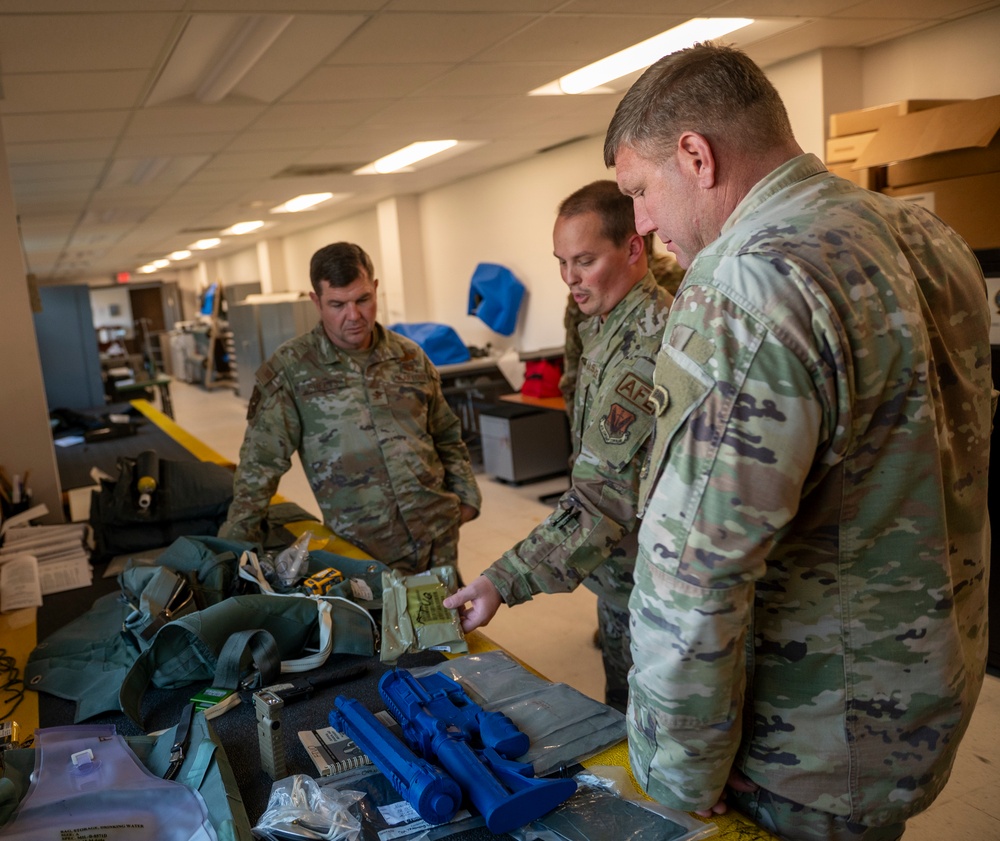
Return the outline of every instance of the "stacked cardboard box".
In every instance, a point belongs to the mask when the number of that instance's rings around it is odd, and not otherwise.
[[[919,202],[933,211],[959,232],[974,249],[1000,248],[1000,99],[999,95],[976,100],[963,101],[886,120],[852,166],[857,170],[884,166],[885,180],[884,193]]]
[[[877,191],[885,185],[885,170],[880,166],[858,167],[857,161],[866,150],[884,123],[896,117],[951,103],[955,100],[902,100],[894,103],[830,115],[829,138],[826,144],[826,163],[830,171],[867,189]]]

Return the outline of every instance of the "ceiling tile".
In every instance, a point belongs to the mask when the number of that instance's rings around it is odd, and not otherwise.
[[[590,16],[553,16],[541,18],[519,33],[477,56],[477,60],[490,62],[503,61],[523,61],[525,56],[537,56],[547,61],[574,62],[579,66],[599,59],[658,34],[684,21],[685,17],[668,15],[652,16],[620,16],[607,14]]]
[[[6,74],[3,80],[3,98],[0,102],[0,113],[11,114],[115,109],[127,105],[135,104],[145,84],[149,72],[141,70],[111,71],[63,73]]]
[[[134,69],[148,69],[154,67],[171,32],[183,19],[180,15],[151,13],[117,13],[113,14],[88,14],[12,15],[5,17],[0,32],[0,53],[3,57],[4,73],[16,73]]]
[[[329,64],[376,64],[391,63],[456,62],[466,60],[500,42],[532,21],[532,16],[492,14],[422,14],[395,13],[382,15],[370,21],[346,44],[334,53]]]
[[[343,65],[325,66],[316,69],[282,98],[285,103],[317,102],[368,99],[391,99],[403,97],[450,70],[455,65],[435,62],[423,64]]]
[[[102,159],[109,156],[114,148],[114,140],[109,138],[101,140],[70,141],[49,143],[12,143],[7,145],[7,156],[10,164],[71,160]]]
[[[5,116],[3,120],[4,134],[6,143],[47,142],[74,140],[83,140],[116,137],[124,127],[128,118],[128,111],[90,111],[75,113],[64,113],[49,115],[15,115]]]
[[[192,134],[192,127],[197,127],[199,133],[208,133],[229,131],[238,132],[245,128],[267,110],[265,106],[217,104],[218,105],[163,106],[143,109],[136,112],[129,124],[126,135],[130,137],[149,137]]]

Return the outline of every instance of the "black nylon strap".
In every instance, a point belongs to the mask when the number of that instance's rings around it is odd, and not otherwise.
[[[261,686],[266,686],[276,681],[280,674],[280,655],[276,641],[268,631],[261,629],[250,629],[231,634],[219,654],[213,683],[214,687],[238,690],[245,660],[245,652],[249,649],[252,661],[260,674]]]

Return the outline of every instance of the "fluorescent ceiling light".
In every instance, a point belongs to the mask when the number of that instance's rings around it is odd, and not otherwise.
[[[597,88],[606,83],[647,67],[666,55],[691,46],[696,43],[715,39],[750,25],[755,21],[747,18],[695,18],[564,76],[557,81],[531,91],[529,95],[566,94],[579,94]]]
[[[150,265],[155,268],[164,268],[170,264],[170,260],[166,259],[159,259],[153,261]]]
[[[192,253],[190,250],[179,250],[175,251],[168,255],[171,260],[177,261],[187,259],[191,257]]]
[[[140,273],[152,273],[156,271],[157,267],[151,264],[148,264],[141,267],[137,270]]]
[[[218,246],[222,243],[220,238],[206,238],[197,241],[190,246],[190,248],[198,250],[204,250],[213,248]]]
[[[249,221],[237,223],[226,229],[220,232],[223,235],[242,235],[250,233],[264,226],[265,222],[257,220],[258,221]]]
[[[309,209],[328,200],[333,197],[333,193],[329,192],[309,194],[300,195],[277,206],[271,208],[270,213],[287,213],[304,211]]]
[[[355,171],[355,174],[386,174],[404,169],[415,163],[452,148],[459,144],[456,139],[444,140],[415,142],[375,161],[367,166]]]
[[[244,20],[218,60],[210,69],[195,91],[195,98],[200,102],[207,104],[219,102],[240,82],[292,21],[294,17],[286,15],[251,15]]]

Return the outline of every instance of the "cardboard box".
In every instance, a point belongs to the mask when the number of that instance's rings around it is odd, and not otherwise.
[[[964,149],[984,149],[990,146],[1000,133],[1000,95],[976,100],[967,101],[889,119],[882,126],[856,159],[854,167],[860,168],[892,164]]]
[[[1000,172],[983,174],[894,188],[886,188],[883,192],[889,195],[917,202],[931,210],[959,233],[973,249],[1000,248]]]
[[[879,167],[856,170],[852,168],[853,162],[838,164],[829,164],[827,168],[834,174],[853,182],[859,186],[872,191],[880,191],[885,185],[885,168]]]
[[[901,161],[885,168],[887,185],[897,187],[934,181],[1000,171],[1000,134],[990,146],[944,152],[906,161]]]
[[[876,132],[872,131],[867,133],[855,134],[829,139],[826,143],[826,163],[831,164],[850,162],[856,160],[860,155],[874,139]]]
[[[836,137],[878,130],[887,119],[949,104],[963,100],[941,99],[930,99],[926,100],[903,100],[878,106],[833,114],[829,118],[829,137]]]

